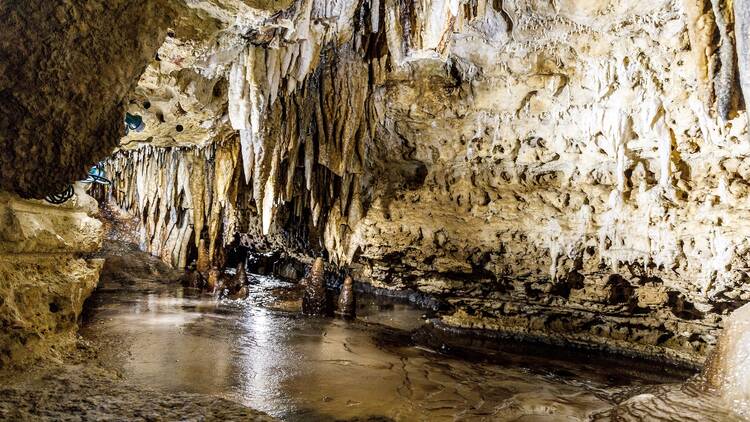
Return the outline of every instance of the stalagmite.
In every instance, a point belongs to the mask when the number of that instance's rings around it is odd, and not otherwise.
[[[221,295],[236,300],[245,299],[249,293],[246,285],[248,280],[244,262],[242,262],[237,266],[235,275],[229,279],[222,289]]]
[[[218,268],[214,267],[209,270],[207,279],[206,280],[206,287],[209,292],[215,292],[221,285],[221,279],[222,273]]]
[[[309,315],[325,315],[327,311],[326,306],[325,266],[323,259],[319,257],[315,259],[309,274],[303,284],[303,294],[302,305],[303,313]]]
[[[750,402],[750,305],[746,305],[732,313],[724,325],[724,329],[716,347],[709,359],[703,373],[706,384],[709,388],[716,389],[725,400],[733,405],[740,411],[747,413]]]
[[[245,265],[244,261],[238,265],[236,274],[235,279],[236,277],[236,284],[241,285],[242,285],[246,284],[248,280],[247,275],[247,273],[245,269]]]
[[[340,292],[336,314],[337,315],[343,318],[355,318],[356,305],[353,288],[353,280],[351,276],[346,276]]]

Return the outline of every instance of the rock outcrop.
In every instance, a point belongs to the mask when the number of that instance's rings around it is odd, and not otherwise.
[[[73,343],[78,321],[84,301],[97,285],[103,261],[85,257],[101,248],[103,236],[102,223],[90,215],[96,211],[96,202],[77,187],[75,199],[63,206],[53,206],[42,201],[24,200],[14,195],[0,192],[0,324],[3,328],[0,338],[0,367],[20,364],[39,358],[55,357]]]
[[[452,309],[442,317],[445,324],[560,342],[614,348],[700,364],[715,342],[724,317],[750,299],[747,279],[749,190],[747,112],[739,94],[747,79],[746,13],[732,12],[732,3],[700,0],[557,1],[527,0],[337,1],[301,0],[273,8],[265,3],[251,6],[236,20],[214,12],[214,25],[195,30],[175,28],[140,81],[130,111],[145,115],[147,131],[127,136],[107,167],[118,185],[111,194],[116,203],[142,219],[142,247],[180,267],[195,259],[201,238],[207,242],[213,266],[220,250],[237,245],[256,250],[282,250],[299,258],[326,252],[331,262],[351,266],[357,279],[391,289],[411,288],[441,297]]]
[[[109,155],[124,132],[124,101],[166,35],[166,26],[175,15],[175,7],[170,0],[150,0],[136,3],[126,0],[76,0],[62,3],[43,0],[3,2],[0,6],[0,102],[0,189],[28,197],[40,198],[63,190],[70,182],[84,178],[89,167]]]

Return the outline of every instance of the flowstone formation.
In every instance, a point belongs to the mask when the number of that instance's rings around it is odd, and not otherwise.
[[[750,299],[747,277],[749,183],[747,115],[741,94],[748,87],[748,16],[741,2],[690,0],[623,1],[463,0],[402,1],[386,0],[300,0],[279,3],[192,5],[203,26],[175,26],[130,97],[128,112],[143,115],[147,130],[125,136],[106,169],[116,182],[110,196],[120,207],[141,218],[141,247],[181,268],[195,259],[202,239],[207,246],[212,266],[222,266],[228,250],[279,251],[306,262],[324,251],[333,264],[350,266],[356,280],[391,289],[414,289],[440,297],[450,306],[441,323],[551,341],[617,349],[699,364],[714,344],[724,317]]]

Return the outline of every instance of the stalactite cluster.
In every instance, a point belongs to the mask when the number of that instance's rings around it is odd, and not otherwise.
[[[290,233],[289,239],[304,248],[309,236],[307,225],[313,230],[331,220],[355,225],[363,215],[367,179],[363,177],[365,149],[370,136],[366,117],[367,69],[362,62],[337,55],[335,61],[325,61],[298,89],[271,99],[264,94],[264,101],[268,101],[262,112],[250,112],[264,115],[249,129],[238,128],[239,133],[220,145],[216,143],[200,148],[160,148],[147,146],[132,150],[121,150],[107,162],[107,170],[115,182],[111,195],[117,205],[141,218],[143,247],[179,267],[187,265],[188,239],[192,237],[196,245],[202,236],[208,241],[211,253],[233,241],[236,234],[248,234],[254,227],[241,228],[240,221],[257,221],[263,235],[279,232]],[[339,242],[348,229],[340,225],[333,230],[327,230],[317,242]],[[247,109],[247,104],[236,104],[245,100],[232,97],[236,91],[230,78],[230,117],[234,108]],[[279,207],[285,207],[285,221],[273,226]],[[242,54],[265,54],[262,48],[243,50]],[[255,138],[247,138],[254,129],[262,133]]]
[[[750,213],[744,203],[750,192],[746,114],[738,93],[746,84],[747,15],[739,2],[712,0],[656,1],[647,5],[634,1],[394,0],[340,1],[298,0],[285,8],[263,11],[204,40],[175,31],[145,74],[127,110],[143,114],[148,126],[144,133],[129,135],[107,165],[118,188],[111,193],[116,203],[142,218],[143,247],[179,267],[190,263],[202,238],[215,265],[221,266],[223,250],[240,246],[257,251],[281,250],[308,262],[322,253],[335,263],[352,266],[355,278],[386,288],[410,288],[442,296],[451,309],[443,323],[584,344],[609,345],[699,362],[711,347],[724,315],[747,301],[747,231],[740,222]]]

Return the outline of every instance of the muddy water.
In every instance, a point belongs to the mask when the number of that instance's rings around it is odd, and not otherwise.
[[[210,394],[230,399],[284,420],[332,420],[341,419],[413,421],[468,420],[560,421],[585,420],[651,388],[674,389],[691,373],[617,358],[596,357],[545,348],[464,339],[438,333],[425,327],[424,312],[406,304],[359,295],[357,321],[301,317],[298,286],[268,277],[254,276],[250,298],[243,301],[222,301],[184,288],[171,281],[151,263],[140,265],[149,259],[130,251],[114,263],[141,275],[132,277],[105,272],[100,287],[91,300],[82,335],[105,349],[126,380],[165,391]],[[717,420],[730,420],[726,413]]]

